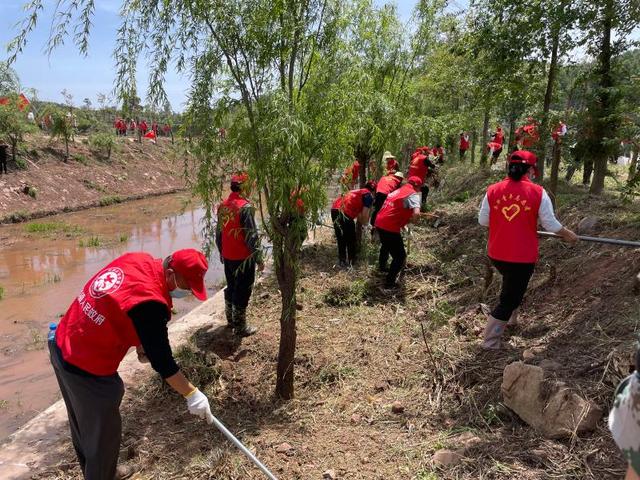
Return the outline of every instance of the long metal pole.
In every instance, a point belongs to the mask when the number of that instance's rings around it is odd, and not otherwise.
[[[278,480],[252,453],[249,449],[248,449],[225,427],[216,417],[212,415],[212,422],[217,429],[230,441],[248,457],[270,480]]]
[[[640,242],[631,241],[600,237],[595,237],[578,235],[578,239],[582,241],[598,243],[626,246],[640,248]],[[550,232],[538,231],[538,235],[543,237],[556,238],[562,238],[558,235]]]

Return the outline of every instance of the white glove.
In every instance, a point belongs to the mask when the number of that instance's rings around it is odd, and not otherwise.
[[[186,396],[187,406],[190,413],[206,420],[208,424],[213,423],[213,417],[207,397],[198,389],[196,388],[193,392]]]

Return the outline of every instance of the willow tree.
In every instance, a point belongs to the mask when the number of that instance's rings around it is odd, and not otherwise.
[[[190,150],[196,158],[196,189],[205,202],[208,236],[213,233],[214,210],[230,167],[246,168],[259,193],[262,225],[272,243],[275,272],[281,293],[280,338],[276,392],[281,398],[292,399],[294,392],[294,359],[296,340],[296,292],[301,245],[306,231],[307,219],[319,215],[326,203],[326,185],[351,143],[347,126],[351,116],[351,101],[356,85],[343,76],[350,60],[342,48],[345,24],[344,3],[338,0],[129,0],[123,2],[116,46],[117,90],[122,97],[135,88],[136,60],[142,51],[150,59],[149,102],[162,106],[167,99],[164,89],[164,77],[170,66],[190,74],[186,126],[195,126]],[[87,51],[94,0],[60,0],[55,14],[50,43],[54,47],[71,27],[76,33],[74,39],[81,51]],[[20,51],[37,20],[43,0],[33,0],[22,31],[10,45],[14,52]],[[222,125],[229,131],[225,140],[220,140],[217,132]]]

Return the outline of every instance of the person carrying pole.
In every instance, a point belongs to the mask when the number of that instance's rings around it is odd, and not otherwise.
[[[247,325],[246,312],[254,284],[256,267],[260,273],[264,270],[264,265],[257,228],[254,216],[254,209],[248,199],[250,192],[249,176],[245,173],[240,173],[232,176],[230,185],[231,193],[219,206],[216,233],[216,243],[224,268],[227,285],[224,291],[225,303],[225,313],[228,327],[233,329],[234,333],[242,338],[256,333],[257,329]]]
[[[338,249],[339,265],[342,267],[350,267],[354,265],[357,257],[356,221],[362,225],[366,225],[369,221],[369,214],[374,201],[373,197],[373,193],[376,189],[376,182],[372,181],[368,181],[363,189],[357,189],[349,191],[337,198],[333,203],[331,209],[331,216],[333,223]]]
[[[202,253],[194,249],[178,250],[163,260],[142,252],[124,254],[109,264],[92,277],[72,303],[55,330],[50,334],[48,344],[50,359],[67,410],[72,441],[85,480],[114,480],[121,441],[121,419],[119,408],[124,392],[124,385],[117,372],[119,365],[131,347],[136,347],[141,362],[150,362],[152,366],[171,387],[185,398],[189,412],[213,423],[213,417],[207,397],[191,383],[180,370],[173,357],[168,336],[167,324],[171,317],[172,298],[193,294],[199,301],[207,298],[204,276],[208,268],[208,262]]]
[[[382,208],[376,217],[375,227],[379,234],[381,245],[379,256],[379,271],[387,273],[384,287],[390,289],[397,288],[397,278],[403,267],[407,256],[401,231],[409,222],[415,222],[421,216],[420,209],[421,201],[419,192],[422,185],[422,179],[417,176],[410,176],[406,184],[389,194]],[[386,267],[390,255],[392,259],[390,267]]]
[[[531,177],[537,176],[536,155],[529,151],[519,150],[512,153],[509,158],[508,177],[502,181],[489,186],[480,208],[478,220],[480,224],[489,228],[489,234],[487,251],[489,259],[502,276],[502,285],[499,301],[488,317],[482,345],[486,349],[500,349],[502,334],[508,322],[515,324],[517,315],[516,311],[521,304],[538,259],[538,246],[537,225],[539,220],[545,230],[558,234],[565,241],[574,243],[578,240],[576,234],[566,228],[556,219],[551,201],[543,187],[532,182]]]

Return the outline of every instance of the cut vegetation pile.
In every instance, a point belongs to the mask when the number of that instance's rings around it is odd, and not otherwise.
[[[248,320],[260,327],[259,334],[237,343],[223,327],[194,333],[192,344],[179,352],[180,361],[212,401],[213,413],[244,441],[280,479],[320,479],[328,469],[339,479],[620,479],[626,464],[608,434],[604,415],[593,433],[562,440],[545,440],[502,404],[500,388],[504,366],[523,358],[523,351],[535,347],[535,355],[526,363],[546,365],[552,375],[609,411],[616,383],[628,373],[640,304],[632,289],[632,279],[640,270],[639,250],[589,244],[571,247],[554,240],[543,241],[540,260],[523,309],[522,325],[507,332],[508,348],[495,354],[477,348],[485,320],[479,303],[494,304],[500,283],[497,273],[489,283],[484,252],[485,232],[475,221],[483,187],[491,180],[489,173],[463,176],[460,169],[449,172],[434,199],[443,218],[438,229],[428,225],[413,227],[409,263],[401,290],[394,295],[380,292],[381,278],[366,264],[349,273],[335,269],[336,251],[329,231],[304,251],[299,298],[296,399],[285,404],[273,398],[279,329],[279,296],[272,278],[256,286]],[[136,479],[259,479],[263,476],[214,429],[186,414],[184,401],[154,379],[130,388],[123,406],[124,430],[122,460]],[[633,239],[640,227],[640,208],[608,196],[585,202],[586,191],[567,185],[558,200],[561,220],[573,229],[587,214],[599,218],[595,234]],[[463,458],[454,466],[439,468],[432,464],[433,453],[444,448],[463,451]],[[79,478],[77,466],[66,466],[67,471],[49,471],[40,478]],[[376,252],[370,249],[368,255],[373,266]],[[74,462],[71,447],[64,460]]]

